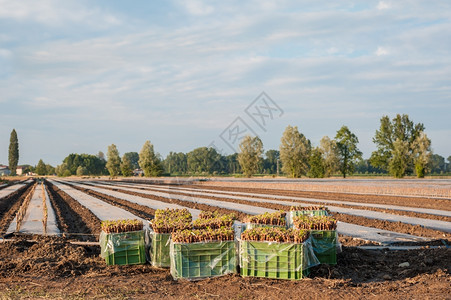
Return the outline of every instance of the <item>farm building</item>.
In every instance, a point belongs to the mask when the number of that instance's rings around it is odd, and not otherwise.
[[[4,165],[0,165],[0,176],[6,176],[10,175],[11,172],[10,171],[8,167],[9,166]]]

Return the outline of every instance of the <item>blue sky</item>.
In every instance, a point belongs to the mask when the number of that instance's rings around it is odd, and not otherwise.
[[[451,2],[445,1],[224,1],[220,3],[203,1],[66,1],[46,0],[10,1],[0,0],[0,163],[7,163],[10,131],[14,128],[18,131],[21,164],[36,164],[41,157],[47,164],[58,165],[70,153],[98,154],[114,142],[121,153],[140,150],[146,139],[153,143],[156,151],[166,156],[169,151],[188,152],[197,147],[212,145],[225,154],[231,153],[234,146],[226,141],[224,132],[239,120],[242,127],[259,135],[266,150],[278,148],[283,131],[287,125],[298,126],[299,130],[316,145],[323,136],[334,137],[341,125],[347,125],[359,138],[359,147],[366,159],[376,147],[371,140],[383,115],[408,114],[413,121],[424,123],[435,153],[448,157],[451,152]],[[263,100],[257,98],[263,91],[280,108],[260,126],[245,109]]]

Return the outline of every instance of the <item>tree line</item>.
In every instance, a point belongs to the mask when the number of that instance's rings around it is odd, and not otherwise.
[[[40,160],[37,166],[29,168],[39,175],[55,174],[61,176],[111,175],[111,177],[140,175],[148,177],[166,175],[241,175],[249,177],[256,174],[281,175],[296,178],[304,176],[315,178],[322,178],[340,174],[343,178],[354,173],[367,174],[388,174],[398,179],[411,174],[421,178],[428,174],[444,174],[451,171],[451,156],[447,157],[448,165],[444,157],[432,153],[430,140],[424,131],[424,125],[410,120],[408,115],[398,115],[392,119],[387,116],[383,116],[373,139],[376,149],[367,160],[362,158],[362,153],[358,148],[359,138],[346,126],[342,126],[333,138],[324,135],[317,147],[313,147],[311,141],[294,126],[287,126],[281,138],[279,149],[264,151],[263,144],[259,137],[246,136],[241,140],[238,153],[223,155],[211,147],[199,147],[187,153],[179,152],[171,152],[163,159],[154,149],[153,144],[149,141],[145,142],[140,152],[128,152],[121,156],[115,144],[108,146],[106,157],[101,151],[97,155],[83,154],[70,154],[64,159],[62,164],[54,168]],[[10,165],[18,162],[18,143],[16,131],[12,131],[10,145]]]

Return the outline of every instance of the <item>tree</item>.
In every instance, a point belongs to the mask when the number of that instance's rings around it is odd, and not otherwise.
[[[432,154],[430,157],[430,168],[431,173],[434,173],[439,174],[443,172],[446,172],[446,169],[445,158],[437,154]]]
[[[170,152],[167,156],[163,163],[166,172],[172,174],[186,174],[187,172],[187,155],[181,152],[178,153],[174,152]]]
[[[238,155],[238,160],[243,172],[246,177],[250,177],[254,174],[257,173],[261,164],[263,151],[263,144],[258,136],[254,137],[247,135],[241,141],[239,145],[240,151]]]
[[[354,171],[355,164],[362,158],[362,154],[357,147],[358,141],[359,143],[357,136],[350,131],[348,127],[343,125],[337,132],[335,138],[338,151],[339,169],[345,179],[347,174],[352,174]]]
[[[64,164],[66,164],[66,167],[72,175],[76,175],[77,170],[79,166],[85,167],[87,170],[87,175],[103,175],[108,174],[105,169],[106,161],[98,156],[86,154],[76,154],[72,153],[66,157],[63,161]]]
[[[40,159],[35,169],[35,171],[38,175],[42,176],[43,175],[47,175],[47,168],[45,164],[42,159]]]
[[[200,147],[193,150],[187,154],[187,159],[188,171],[197,174],[212,174],[221,170],[221,155],[212,147]]]
[[[241,167],[238,160],[238,153],[235,153],[224,157],[225,162],[224,163],[224,172],[230,174],[234,174],[241,173]]]
[[[308,173],[308,176],[312,178],[324,178],[326,173],[325,162],[324,157],[323,159],[323,154],[320,148],[316,148],[312,150],[309,160],[310,169]]]
[[[76,175],[80,177],[83,176],[88,175],[88,169],[87,171],[86,167],[80,166],[77,168]]]
[[[280,152],[277,150],[267,150],[265,154],[266,157],[263,161],[263,168],[266,173],[271,174],[276,174],[278,170],[278,165],[280,158]]]
[[[298,130],[297,126],[293,127],[289,125],[285,130],[281,139],[280,149],[280,159],[282,163],[282,171],[291,177],[296,178],[306,174],[308,170],[308,162],[310,154],[311,148],[311,144],[309,140],[302,134]]]
[[[399,176],[403,176],[414,171],[413,150],[414,149],[413,144],[424,130],[424,125],[420,123],[415,124],[410,120],[408,115],[398,115],[391,121],[388,116],[383,116],[380,121],[381,124],[379,130],[377,130],[373,141],[377,146],[377,150],[373,152],[370,158],[370,161],[373,166],[381,168],[390,172],[390,174],[396,177]],[[405,155],[399,156],[399,151],[405,149],[403,148],[405,143],[407,143],[409,155]],[[402,149],[395,149],[395,142],[398,141],[396,145]],[[396,166],[402,168],[402,170],[395,170]],[[406,159],[400,163],[399,159]],[[395,159],[399,161],[394,162],[390,162]],[[393,156],[397,153],[398,157]]]
[[[451,156],[448,156],[447,160],[448,162],[448,166],[447,171],[450,172],[451,172]]]
[[[418,136],[413,144],[413,152],[415,168],[416,174],[418,178],[424,178],[425,174],[429,171],[429,167],[431,160],[432,154],[430,146],[431,146],[431,142],[425,133],[422,133]],[[444,167],[444,158],[438,155],[442,159],[443,163],[443,169]]]
[[[128,177],[133,175],[133,167],[132,163],[127,155],[124,154],[122,159],[121,166],[121,171],[123,176]]]
[[[402,178],[406,173],[410,159],[410,154],[409,143],[398,138],[393,144],[393,149],[391,152],[391,158],[389,161],[389,173],[396,178]]]
[[[145,177],[159,176],[163,173],[163,169],[160,160],[154,151],[154,146],[149,142],[151,141],[146,141],[141,150],[139,154],[139,165],[144,172]]]
[[[108,170],[111,177],[113,178],[117,177],[120,173],[120,168],[121,160],[119,154],[119,152],[115,144],[111,144],[113,145],[108,146],[107,156],[108,160],[107,159],[106,167]]]
[[[132,170],[140,168],[139,167],[139,154],[136,152],[128,152],[124,154],[123,157],[128,157],[126,158],[130,161],[132,168]]]
[[[55,173],[55,168],[49,164],[46,164],[46,172],[47,170],[46,174],[49,175],[54,175]]]
[[[19,160],[19,147],[17,134],[15,130],[16,129],[13,129],[10,135],[9,154],[8,158],[9,166],[11,173],[10,175],[12,176],[16,175],[16,171]]]
[[[320,141],[320,145],[319,148],[322,153],[322,155],[324,163],[324,177],[329,177],[333,174],[337,172],[339,170],[339,166],[338,149],[337,144],[335,140],[331,140],[328,136],[324,136]]]

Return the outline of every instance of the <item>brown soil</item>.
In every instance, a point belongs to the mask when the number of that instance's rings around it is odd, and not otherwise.
[[[15,192],[1,199],[0,200],[0,233],[5,233],[11,223],[16,215],[27,195],[31,192],[33,188],[34,182],[33,182],[26,185]]]
[[[243,278],[235,274],[199,281],[173,280],[168,270],[154,268],[149,265],[125,266],[107,266],[99,256],[99,247],[79,246],[68,243],[64,238],[55,238],[31,236],[11,242],[0,243],[0,298],[14,299],[31,298],[53,298],[64,299],[87,298],[110,299],[237,299],[319,299],[360,299],[368,297],[372,299],[407,299],[411,298],[442,299],[449,297],[449,287],[451,283],[451,249],[423,249],[406,251],[366,250],[345,246],[342,253],[338,254],[338,264],[334,266],[323,265],[313,268],[310,277],[299,281],[276,280],[260,278]],[[409,262],[409,267],[399,267],[399,264]]]
[[[394,205],[414,207],[447,210],[451,210],[451,200],[443,199],[426,198],[418,197],[402,197],[378,195],[366,195],[343,193],[321,192],[296,191],[272,189],[244,188],[215,186],[210,184],[206,185],[198,184],[200,185],[189,185],[188,187],[213,189],[218,191],[223,190],[228,191],[249,192],[259,194],[269,194],[289,196],[310,198],[353,202],[368,203],[373,203]]]
[[[93,213],[78,202],[49,182],[45,181],[51,203],[56,215],[58,226],[63,234],[80,240],[93,241],[98,240],[98,236],[100,232],[100,221]]]

